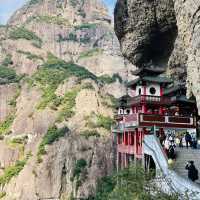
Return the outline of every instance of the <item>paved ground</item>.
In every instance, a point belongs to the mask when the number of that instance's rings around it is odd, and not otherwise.
[[[193,160],[195,165],[199,172],[199,178],[200,176],[200,149],[194,149],[188,148],[188,149],[185,147],[181,148],[177,147],[176,149],[177,155],[177,157],[174,168],[177,173],[182,176],[186,178],[188,178],[187,174],[188,172],[185,168],[187,161]],[[198,183],[199,183],[200,185],[200,179],[195,182]]]

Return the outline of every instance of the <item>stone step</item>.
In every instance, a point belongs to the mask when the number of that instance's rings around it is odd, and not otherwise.
[[[177,173],[183,177],[188,178],[188,172],[185,168],[186,165],[188,161],[193,160],[197,169],[199,170],[199,174],[200,172],[200,150],[198,149],[193,149],[187,148],[189,149],[183,148],[178,148],[177,146],[176,151],[176,153],[177,157],[175,162],[174,169]],[[199,180],[196,182],[200,184],[200,180]]]

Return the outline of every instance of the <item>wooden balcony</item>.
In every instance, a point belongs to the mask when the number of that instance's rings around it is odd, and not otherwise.
[[[172,103],[172,100],[170,98],[161,96],[157,96],[143,95],[139,95],[141,96],[132,97],[128,102],[128,106],[139,104],[147,103],[148,104],[152,104],[163,105],[167,104],[168,105]]]
[[[196,128],[196,121],[195,117],[185,116],[178,116],[160,115],[144,114],[140,113],[142,114],[139,114],[139,120],[138,122],[139,126],[155,126],[153,125],[160,127],[179,128]]]
[[[137,127],[151,127],[155,125],[156,126],[166,128],[178,128],[182,129],[191,128],[196,128],[196,119],[195,117],[187,116],[178,116],[166,115],[152,114],[136,113],[138,114],[133,114],[121,116],[122,117],[121,121],[114,129],[117,131],[123,132],[124,129],[127,129]]]

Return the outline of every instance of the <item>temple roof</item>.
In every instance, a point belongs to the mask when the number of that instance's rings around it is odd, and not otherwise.
[[[143,76],[145,77],[141,77],[127,83],[128,88],[129,87],[131,86],[135,86],[139,81],[143,81],[157,83],[162,83],[169,84],[173,82],[172,80],[166,77],[156,76],[151,76],[153,77],[149,76]]]
[[[165,72],[165,69],[164,68],[152,67],[142,67],[144,68],[140,68],[134,71],[131,71],[132,74],[138,76],[145,76],[150,74],[151,75],[157,75],[161,74]]]
[[[187,99],[188,98],[184,95],[182,95],[178,97],[177,96],[176,101],[180,102],[191,103],[195,104],[196,103],[195,100]]]
[[[167,88],[165,89],[163,95],[168,95],[172,93],[175,93],[180,90],[186,90],[186,89],[185,85],[174,85],[173,87]]]
[[[117,99],[118,101],[116,102],[118,102],[116,106],[117,107],[127,107],[127,103],[128,101],[131,97],[129,95],[125,95]]]

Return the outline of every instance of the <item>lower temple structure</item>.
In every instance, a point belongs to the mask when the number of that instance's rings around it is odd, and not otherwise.
[[[144,141],[146,136],[153,134],[157,136],[160,140],[168,135],[176,135],[188,132],[194,137],[196,137],[197,121],[197,111],[195,99],[186,99],[186,90],[185,86],[176,84],[170,79],[163,75],[164,71],[163,69],[157,68],[144,67],[133,72],[132,74],[140,77],[128,83],[129,94],[120,98],[118,103],[116,116],[115,114],[116,125],[112,130],[117,147],[117,168],[120,169],[127,167],[132,162],[141,162],[147,170],[151,168],[155,168],[155,160],[151,156],[144,153]]]

